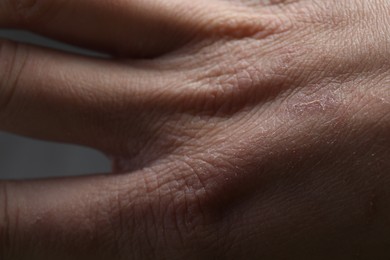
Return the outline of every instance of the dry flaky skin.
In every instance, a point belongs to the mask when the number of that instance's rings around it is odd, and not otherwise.
[[[1,183],[0,208],[0,259],[317,259],[390,259],[390,72],[389,16],[390,0],[304,0],[286,1],[235,0],[191,1],[167,0],[69,1],[14,1],[0,1],[0,26],[25,28],[62,40],[119,56],[114,59],[94,59],[7,42],[0,43],[0,129],[37,138],[76,143],[93,147],[113,156],[116,174],[72,179]],[[135,57],[155,57],[151,59],[129,59]]]

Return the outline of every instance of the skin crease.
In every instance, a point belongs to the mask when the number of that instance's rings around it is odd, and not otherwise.
[[[390,259],[390,253],[390,104],[389,21],[390,0],[284,0],[142,1],[132,0],[102,1],[21,0],[17,1],[0,1],[0,27],[26,29],[64,41],[111,54],[109,59],[85,57],[6,41],[0,42],[0,130],[41,139],[79,144],[99,149],[114,158],[114,174],[85,177],[15,182],[0,182],[0,259],[322,259]]]

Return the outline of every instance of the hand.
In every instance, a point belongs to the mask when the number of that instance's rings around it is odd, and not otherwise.
[[[245,0],[151,1],[77,1],[1,1],[0,6],[0,26],[28,29],[51,37],[111,54],[111,59],[85,57],[2,41],[0,52],[0,129],[42,139],[86,145],[100,150],[114,157],[114,174],[66,179],[2,183],[0,226],[1,259],[224,259],[388,259],[390,255],[390,135],[390,48],[388,37],[390,33],[389,0],[341,0],[249,1]]]

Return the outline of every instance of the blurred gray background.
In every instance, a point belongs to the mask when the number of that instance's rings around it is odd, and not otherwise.
[[[22,179],[26,178],[30,179],[35,178],[77,175],[82,175],[90,173],[103,173],[110,171],[110,164],[107,158],[97,151],[81,147],[69,145],[45,142],[21,137],[1,132],[0,133],[0,179]],[[75,52],[79,52],[87,54],[94,55],[94,53],[89,52],[40,37],[26,32],[10,30],[0,30],[0,38],[11,39],[16,41],[29,43]]]

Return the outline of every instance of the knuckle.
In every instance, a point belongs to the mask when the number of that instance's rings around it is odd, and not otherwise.
[[[284,91],[288,83],[295,78],[290,75],[294,69],[294,59],[301,50],[299,49],[291,49],[279,50],[272,54],[266,53],[260,58],[251,54],[257,43],[245,43],[248,50],[242,49],[237,50],[234,46],[225,46],[224,50],[227,52],[222,61],[215,61],[211,66],[207,65],[200,70],[194,78],[196,82],[200,87],[196,89],[195,98],[191,99],[203,112],[207,112],[213,115],[229,116],[233,114],[261,104],[261,101],[275,98]]]
[[[204,18],[204,26],[202,28],[203,33],[209,36],[224,37],[236,39],[240,39],[250,37],[263,38],[283,32],[290,28],[292,24],[288,16],[281,13],[269,15],[271,14],[263,8],[258,6],[256,7],[252,4],[249,5],[245,4],[229,3],[227,4],[221,5],[213,12],[208,13]]]
[[[165,181],[167,188],[160,186],[159,190],[166,190],[169,195],[166,199],[159,201],[160,206],[165,209],[162,213],[164,222],[162,224],[164,229],[174,231],[170,237],[176,237],[174,243],[178,243],[183,250],[192,250],[197,255],[203,255],[212,256],[224,254],[221,251],[225,242],[223,238],[215,234],[223,234],[220,211],[216,206],[220,200],[219,187],[215,187],[215,181],[205,173],[210,171],[210,167],[207,162],[192,162],[181,159],[182,165],[177,167],[176,171],[181,172],[181,176],[174,179]]]
[[[126,226],[121,230],[127,230],[132,229],[131,233],[135,233],[139,234],[138,239],[148,250],[143,250],[149,257],[153,258],[157,252],[164,257],[169,258],[173,255],[190,253],[197,256],[204,255],[214,255],[215,250],[219,250],[218,245],[219,245],[218,238],[215,234],[218,224],[218,219],[212,209],[211,203],[206,191],[210,188],[203,185],[210,185],[203,182],[194,170],[188,170],[188,165],[177,165],[163,166],[167,169],[155,173],[147,172],[138,180],[138,189],[143,191],[137,195],[131,194],[126,191],[121,191],[118,197],[120,201],[119,210],[121,213],[122,222],[121,227]],[[126,221],[130,219],[134,219],[133,224]],[[177,248],[175,252],[168,250],[170,248]],[[177,174],[171,174],[173,169]],[[129,197],[133,198],[129,204]]]

